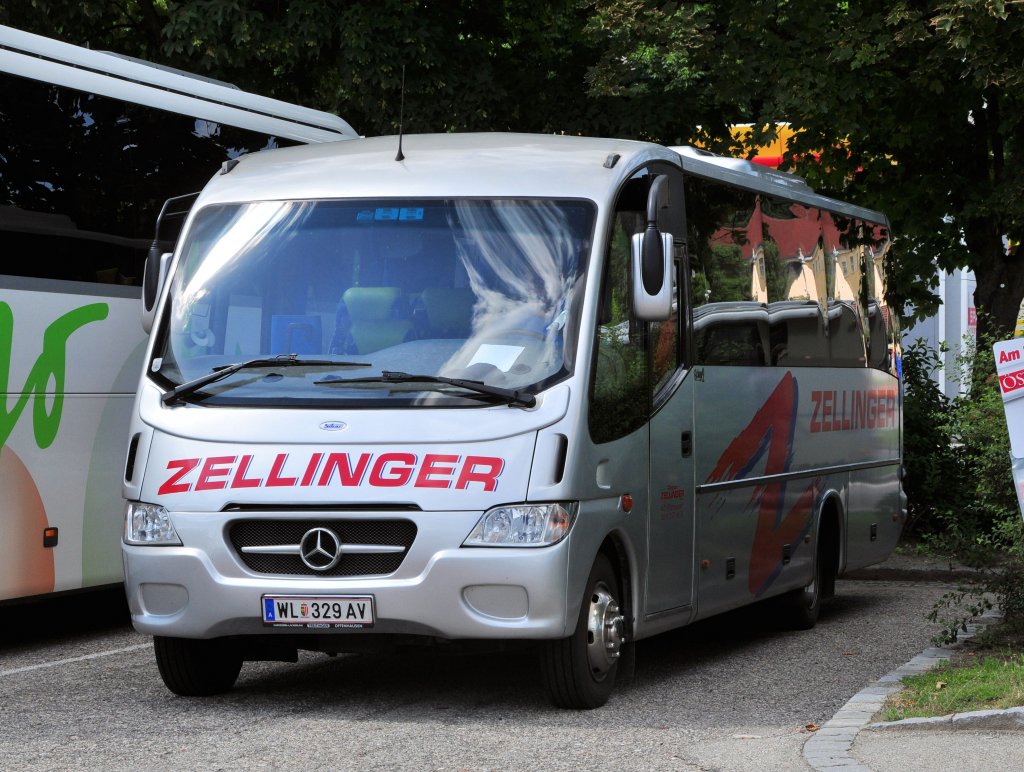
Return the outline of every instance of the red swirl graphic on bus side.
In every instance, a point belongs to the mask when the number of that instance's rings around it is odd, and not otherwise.
[[[707,479],[708,483],[742,479],[765,456],[764,476],[783,474],[791,469],[798,402],[798,387],[792,373],[786,373],[769,397],[742,432],[730,443]],[[748,587],[755,596],[761,595],[782,571],[782,545],[798,545],[809,527],[811,508],[817,495],[818,481],[813,481],[800,495],[788,512],[784,512],[787,482],[774,482],[756,486],[750,501],[759,503],[758,515],[750,562]]]

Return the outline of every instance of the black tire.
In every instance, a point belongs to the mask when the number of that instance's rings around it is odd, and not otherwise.
[[[814,570],[811,581],[805,586],[789,592],[779,597],[779,606],[782,622],[786,628],[794,630],[808,630],[813,628],[817,623],[823,598],[824,555],[819,551],[814,560]]]
[[[243,662],[240,652],[228,641],[216,639],[210,640],[199,640],[156,636],[154,640],[155,657],[162,680],[170,691],[181,696],[209,696],[222,693],[231,689],[238,677]]]
[[[621,612],[619,583],[609,560],[603,555],[599,554],[590,572],[575,631],[570,637],[545,643],[542,650],[542,672],[546,689],[551,700],[558,707],[573,709],[592,709],[604,706],[614,688],[624,641],[624,618]]]

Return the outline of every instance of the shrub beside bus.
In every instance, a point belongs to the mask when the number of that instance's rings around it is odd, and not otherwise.
[[[637,640],[755,601],[772,601],[792,628],[810,628],[841,573],[883,560],[895,545],[903,522],[899,353],[883,280],[891,241],[884,215],[821,196],[791,175],[685,148],[581,137],[482,134],[425,136],[389,137],[254,153],[211,180],[195,203],[162,280],[130,432],[124,552],[129,603],[136,628],[152,636],[164,684],[180,695],[204,695],[230,689],[247,659],[294,661],[298,649],[334,653],[435,639],[534,641],[549,695],[560,706],[591,709],[605,703]]]

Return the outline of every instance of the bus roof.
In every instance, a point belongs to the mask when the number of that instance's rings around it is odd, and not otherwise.
[[[678,152],[684,169],[693,174],[718,180],[756,191],[783,197],[811,206],[875,223],[888,224],[886,216],[882,213],[818,194],[800,177],[792,173],[780,171],[751,161],[721,156],[690,146],[680,146],[671,148]]]
[[[725,158],[688,147],[668,148],[652,143],[615,139],[507,133],[407,135],[402,139],[403,161],[395,161],[400,141],[397,136],[366,138],[354,143],[287,148],[245,156],[231,173],[216,177],[203,197],[204,201],[238,201],[265,198],[427,197],[446,196],[592,198],[610,195],[641,165],[658,160],[680,165],[691,173],[877,223],[888,222],[883,214],[816,194],[800,177],[740,160]]]
[[[0,25],[0,70],[21,76],[268,134],[303,142],[320,142],[355,138],[359,136],[347,122],[332,114],[253,94],[219,82],[128,57],[92,50]]]
[[[264,198],[431,197],[443,196],[512,198],[521,197],[598,199],[613,192],[639,165],[656,159],[678,164],[678,155],[660,145],[624,140],[587,138],[573,136],[500,133],[406,134],[402,141],[404,160],[395,161],[400,139],[396,136],[365,138],[357,142],[291,148],[262,152],[243,157],[232,173],[213,178],[202,200],[238,201]]]

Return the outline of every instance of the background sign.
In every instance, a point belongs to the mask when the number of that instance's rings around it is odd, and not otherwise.
[[[993,348],[998,379],[1003,400],[1011,448],[1013,475],[1022,515],[1024,517],[1024,338],[1016,338],[996,343]]]

